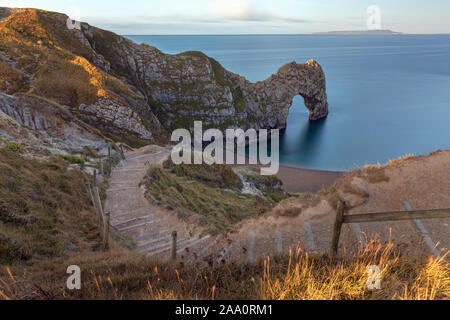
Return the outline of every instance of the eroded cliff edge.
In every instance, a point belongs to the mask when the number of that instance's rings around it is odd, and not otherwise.
[[[294,96],[301,94],[310,113],[310,119],[315,120],[325,117],[328,113],[325,76],[319,64],[312,60],[304,64],[290,63],[280,68],[276,74],[261,82],[253,83],[238,75],[226,70],[215,60],[199,52],[187,52],[175,55],[164,54],[156,48],[146,45],[139,45],[119,35],[81,23],[80,29],[68,29],[66,15],[34,9],[3,9],[0,13],[0,91],[3,95],[0,101],[0,110],[20,123],[32,121],[41,117],[39,108],[34,108],[34,114],[23,113],[21,101],[27,100],[28,105],[33,105],[31,100],[39,99],[37,105],[48,102],[54,107],[60,107],[112,137],[138,143],[168,137],[168,132],[176,128],[191,128],[194,120],[202,120],[205,127],[232,128],[285,128],[287,115]]]

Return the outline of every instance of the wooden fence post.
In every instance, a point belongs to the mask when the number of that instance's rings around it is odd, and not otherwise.
[[[125,160],[126,159],[124,153],[123,149],[123,145],[121,143],[120,147],[120,151],[122,159]]]
[[[109,248],[109,238],[110,220],[110,212],[106,212],[104,217],[103,230],[103,240],[104,250],[108,250]]]
[[[99,220],[102,221],[103,221],[104,211],[103,213],[103,208],[101,200],[99,193],[98,187],[94,187],[94,193],[97,204],[97,207],[99,215]]]
[[[95,209],[97,209],[97,205],[95,199],[91,186],[89,183],[84,184],[86,185],[87,190],[89,194],[93,205]]]
[[[103,177],[104,175],[103,160],[104,159],[100,159],[99,165],[100,173]]]
[[[256,234],[252,232],[251,231],[250,235],[248,253],[248,263],[251,264],[255,263],[255,254],[256,238]]]
[[[108,174],[111,175],[112,171],[112,156],[111,145],[112,144],[108,143],[108,159],[107,157],[108,169],[109,170]]]
[[[333,233],[330,251],[330,256],[333,260],[336,256],[338,251],[338,247],[341,230],[344,218],[345,208],[345,203],[346,202],[341,199],[340,198],[337,206],[336,219],[334,224]]]
[[[177,231],[173,231],[171,235],[171,259],[172,261],[176,261],[177,251]]]
[[[98,170],[94,169],[93,174],[93,187],[95,188],[97,185],[97,171]]]
[[[277,254],[282,254],[283,250],[282,237],[282,235],[281,231],[277,231],[276,234],[276,250]]]

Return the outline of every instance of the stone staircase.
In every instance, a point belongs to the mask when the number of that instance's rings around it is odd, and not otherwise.
[[[191,230],[192,228],[178,219],[174,213],[160,206],[153,206],[145,197],[144,188],[138,187],[150,165],[156,165],[165,160],[169,153],[169,149],[153,146],[153,150],[138,149],[138,151],[126,153],[126,159],[121,161],[117,167],[113,170],[110,181],[110,187],[107,191],[107,199],[105,205],[105,210],[111,213],[111,226],[121,233],[133,238],[137,245],[137,251],[152,259],[165,260],[170,256],[171,238],[171,233],[174,229],[178,232],[177,247],[177,253],[185,259],[192,259],[202,254],[202,250],[211,238]]]

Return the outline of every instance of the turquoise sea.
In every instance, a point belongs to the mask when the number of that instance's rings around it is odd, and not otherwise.
[[[287,129],[280,143],[280,159],[282,164],[305,168],[328,170],[346,170],[369,163],[384,163],[391,159],[407,154],[427,154],[438,149],[450,149],[450,35],[294,35],[180,36],[150,36],[126,36],[136,42],[152,45],[167,53],[173,54],[190,50],[202,51],[217,60],[230,71],[241,74],[251,81],[264,80],[284,64],[294,60],[300,63],[313,58],[321,64],[326,74],[330,114],[327,119],[317,122],[308,122],[308,112],[300,96],[295,99],[289,115]]]

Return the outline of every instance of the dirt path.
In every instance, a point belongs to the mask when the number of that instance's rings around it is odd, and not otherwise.
[[[126,154],[126,159],[113,171],[105,209],[111,212],[111,220],[114,227],[136,240],[139,252],[156,259],[168,259],[170,248],[170,232],[177,229],[179,242],[178,251],[180,261],[187,263],[195,262],[216,265],[230,260],[250,261],[299,247],[312,253],[328,254],[335,215],[335,211],[326,200],[317,201],[308,208],[304,208],[297,217],[280,216],[278,207],[264,216],[247,220],[236,226],[235,231],[226,237],[221,236],[215,237],[205,235],[199,227],[179,219],[174,211],[150,203],[144,196],[144,189],[138,186],[150,165],[160,165],[170,153],[170,149],[154,146],[148,146]],[[386,169],[389,181],[370,183],[366,181],[358,182],[366,190],[368,197],[348,213],[348,214],[400,210],[406,210],[404,200],[414,209],[450,208],[450,151],[445,151],[431,156],[402,162]],[[364,245],[371,236],[378,235],[382,241],[387,242],[390,237],[403,252],[428,255],[439,253],[439,249],[450,248],[450,219],[441,219],[418,222],[414,221],[344,225],[340,245],[340,252],[351,252]],[[304,205],[304,200],[291,199],[287,206],[293,208]],[[430,247],[430,238],[433,245],[439,242],[438,250],[433,252]]]

